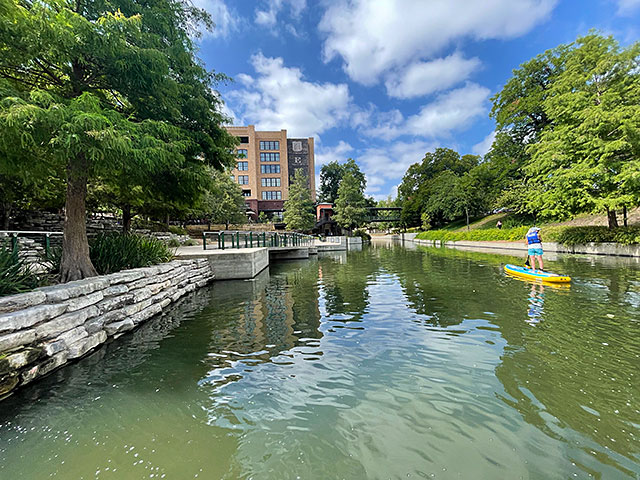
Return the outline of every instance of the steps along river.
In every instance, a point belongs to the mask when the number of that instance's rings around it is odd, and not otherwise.
[[[221,282],[195,293],[164,316],[0,403],[0,479],[12,479],[339,479],[461,478],[466,479],[562,479],[575,478],[636,479],[640,473],[640,267],[631,261],[564,257],[547,265],[574,278],[569,288],[552,288],[506,277],[501,265],[518,259],[443,249],[408,249],[398,246],[374,246],[360,251],[323,256],[312,260],[277,264],[254,281]]]

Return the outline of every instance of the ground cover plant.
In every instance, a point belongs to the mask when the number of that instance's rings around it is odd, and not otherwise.
[[[170,261],[173,257],[173,251],[162,241],[153,237],[136,234],[105,233],[97,236],[90,244],[90,254],[91,260],[99,274],[107,274],[126,269],[144,267]]]
[[[613,242],[627,245],[640,243],[640,226],[610,228],[603,226],[541,226],[541,234],[543,241],[551,241],[566,245],[572,245],[590,243],[606,243]],[[454,241],[523,241],[529,226],[499,229],[494,228],[465,231],[433,230],[419,233],[416,238],[427,240]]]
[[[0,296],[25,292],[36,288],[40,283],[40,278],[18,255],[16,251],[0,246]]]

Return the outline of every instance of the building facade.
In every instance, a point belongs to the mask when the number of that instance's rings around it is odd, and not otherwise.
[[[232,172],[233,180],[240,185],[252,218],[256,220],[260,212],[264,212],[271,218],[277,220],[282,218],[284,201],[288,198],[289,186],[293,181],[296,170],[301,169],[308,178],[312,201],[315,201],[315,175],[314,138],[287,138],[287,130],[273,131],[256,131],[253,125],[239,127],[234,126],[226,127],[229,133],[237,137],[241,143],[236,147],[237,157],[236,167]]]

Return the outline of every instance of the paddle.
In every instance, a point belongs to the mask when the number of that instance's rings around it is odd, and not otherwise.
[[[526,252],[526,254],[524,266],[528,268],[531,268],[530,261],[530,255],[529,257],[528,252]]]

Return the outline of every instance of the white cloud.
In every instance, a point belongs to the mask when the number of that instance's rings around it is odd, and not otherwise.
[[[480,142],[476,144],[472,147],[472,151],[474,154],[483,156],[487,154],[491,148],[496,136],[495,130],[489,134]]]
[[[617,0],[618,5],[618,9],[617,13],[620,15],[628,15],[632,13],[636,9],[640,8],[640,0]]]
[[[404,135],[410,135],[435,138],[448,135],[452,132],[467,126],[473,119],[486,113],[486,101],[490,92],[487,88],[473,83],[469,83],[463,87],[448,92],[437,97],[434,101],[423,106],[419,113],[408,117],[405,122],[400,111],[393,111],[383,115],[382,119],[378,116],[378,124],[373,127],[365,128],[365,133],[370,136],[375,136],[389,140]]]
[[[421,141],[414,142],[395,142],[389,146],[381,147],[373,147],[365,150],[361,156],[356,159],[357,162],[361,167],[367,178],[367,193],[378,193],[382,188],[379,188],[391,181],[399,181],[404,175],[408,167],[414,163],[421,161],[426,152],[434,150],[437,145]]]
[[[238,19],[229,9],[223,0],[193,0],[194,5],[207,11],[211,16],[215,24],[215,27],[212,32],[205,33],[205,35],[216,37],[226,37],[238,27]]]
[[[318,27],[327,35],[323,50],[325,62],[339,56],[343,59],[345,72],[354,80],[366,85],[375,84],[381,74],[419,60],[432,58],[455,42],[469,38],[478,40],[516,37],[525,33],[547,17],[553,9],[558,0],[491,0],[472,2],[464,0],[381,0],[332,0]]]
[[[277,22],[277,15],[285,8],[290,12],[292,16],[297,18],[306,7],[306,0],[270,0],[267,4],[266,8],[256,10],[255,21],[257,24],[268,27],[274,27]]]
[[[385,82],[388,94],[393,97],[406,99],[426,95],[447,89],[466,80],[481,64],[478,58],[465,59],[458,51],[446,57],[426,62],[416,62],[412,64],[403,72],[390,74]]]
[[[334,147],[320,147],[315,155],[315,162],[316,166],[320,166],[336,160],[341,162],[347,159],[350,152],[351,152],[355,149],[350,144],[342,140]]]
[[[343,122],[349,117],[349,105],[351,101],[347,84],[317,83],[306,81],[300,69],[285,66],[282,58],[269,58],[260,53],[251,57],[251,62],[257,75],[253,77],[245,74],[241,79],[246,88],[231,91],[227,96],[233,101],[234,108],[241,113],[244,120],[255,125],[259,130],[274,130],[287,129],[289,136],[297,137],[317,136]]]

